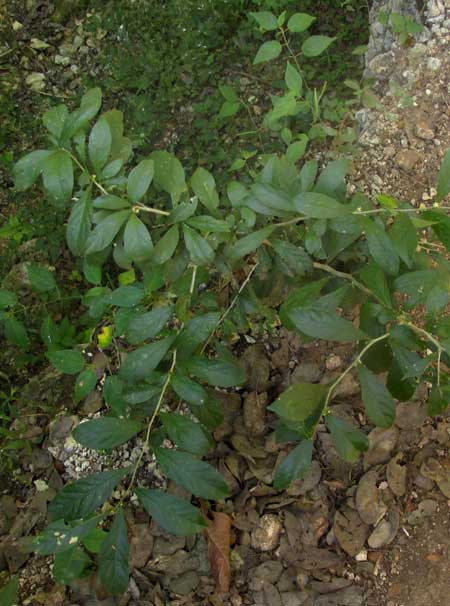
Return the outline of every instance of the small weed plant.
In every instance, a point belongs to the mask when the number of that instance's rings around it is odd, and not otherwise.
[[[100,580],[111,594],[125,593],[129,579],[129,547],[124,510],[131,498],[137,499],[162,529],[180,536],[203,531],[206,522],[200,502],[225,500],[231,492],[223,476],[204,459],[214,448],[212,432],[224,418],[217,390],[241,387],[246,381],[245,371],[229,346],[233,336],[248,327],[249,319],[281,325],[306,340],[317,339],[353,344],[357,351],[351,364],[330,384],[296,383],[268,407],[277,415],[276,440],[293,446],[274,471],[274,487],[281,491],[305,474],[310,466],[317,425],[324,422],[341,457],[354,463],[368,447],[368,436],[332,413],[333,393],[349,372],[357,371],[367,418],[372,426],[389,427],[394,422],[397,401],[409,401],[420,383],[429,389],[428,410],[431,416],[445,413],[450,401],[450,322],[447,311],[450,279],[450,219],[442,201],[450,191],[450,152],[444,157],[433,206],[425,209],[383,194],[374,199],[359,193],[348,197],[345,183],[348,161],[341,158],[320,168],[314,159],[300,164],[306,141],[288,131],[282,120],[307,103],[310,111],[320,94],[303,90],[302,67],[295,56],[286,64],[284,95],[276,99],[264,121],[284,130],[285,152],[267,157],[261,170],[229,182],[224,191],[217,191],[215,177],[201,166],[187,178],[183,166],[171,152],[158,150],[135,162],[132,158],[132,145],[124,133],[121,111],[112,109],[99,116],[103,98],[98,88],[90,89],[73,112],[61,104],[44,113],[43,123],[48,132],[48,146],[25,155],[14,167],[15,188],[25,191],[41,179],[49,204],[67,211],[67,246],[80,263],[88,285],[82,301],[96,327],[90,343],[75,347],[69,330],[48,319],[41,330],[49,361],[58,370],[75,376],[75,400],[80,401],[97,387],[97,375],[84,350],[97,344],[115,356],[102,387],[106,414],[79,424],[72,435],[83,447],[108,451],[140,436],[144,445],[134,465],[99,472],[64,486],[49,507],[53,521],[34,543],[38,554],[55,554],[54,575],[60,583],[69,583],[97,561]],[[253,15],[262,29],[278,33],[259,48],[254,63],[271,60],[289,46],[285,33],[306,32],[314,18],[306,14],[280,15],[264,11]],[[193,501],[140,485],[140,467],[153,455],[165,476],[193,495]],[[16,317],[17,298],[14,291],[0,292],[1,319],[7,338],[25,348],[27,337]],[[35,288],[45,293],[56,289],[55,278],[44,266],[32,265],[28,274]],[[321,54],[334,40],[321,36],[305,36],[301,51],[306,58]],[[230,91],[223,90],[227,111],[238,106]],[[110,496],[121,482],[124,486],[120,500],[111,502]]]

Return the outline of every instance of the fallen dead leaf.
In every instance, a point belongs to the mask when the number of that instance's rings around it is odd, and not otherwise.
[[[230,587],[231,572],[230,559],[231,527],[231,518],[227,514],[220,512],[213,512],[214,519],[206,530],[208,541],[208,555],[211,567],[212,573],[216,581],[218,592],[228,592]]]

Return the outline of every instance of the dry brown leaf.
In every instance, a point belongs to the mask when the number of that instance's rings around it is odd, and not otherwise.
[[[227,514],[220,512],[213,512],[214,519],[209,526],[206,531],[208,539],[208,555],[213,576],[215,578],[218,592],[228,592],[230,587],[231,572],[230,559],[231,527],[231,518]]]

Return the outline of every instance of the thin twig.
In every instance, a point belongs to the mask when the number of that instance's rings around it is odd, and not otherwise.
[[[146,206],[141,204],[138,204],[133,207],[137,209],[137,210],[151,213],[160,215],[169,216],[171,212],[165,211],[151,207]]]

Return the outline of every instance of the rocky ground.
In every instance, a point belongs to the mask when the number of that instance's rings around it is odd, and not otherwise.
[[[281,329],[269,335],[242,340],[242,358],[249,371],[249,382],[241,392],[221,394],[226,414],[225,423],[214,432],[218,445],[212,457],[232,488],[233,497],[217,508],[231,545],[231,591],[218,595],[207,550],[212,535],[182,538],[165,535],[136,504],[127,515],[132,549],[132,576],[128,593],[118,602],[104,595],[94,576],[77,581],[70,590],[53,584],[50,559],[28,554],[29,538],[45,525],[48,503],[63,483],[89,472],[122,465],[136,456],[138,443],[101,456],[76,445],[70,433],[82,417],[97,414],[103,404],[98,393],[76,408],[60,376],[50,371],[34,378],[21,396],[25,403],[32,398],[50,406],[58,401],[61,412],[48,427],[46,417],[29,416],[25,420],[31,440],[44,438],[42,447],[35,447],[24,460],[20,473],[28,477],[28,489],[17,480],[0,495],[0,579],[10,573],[19,573],[23,606],[103,605],[156,606],[208,605],[217,606],[416,606],[431,603],[437,606],[448,606],[450,545],[450,419],[426,420],[423,390],[419,389],[411,402],[399,404],[395,425],[388,429],[374,429],[367,423],[357,382],[350,372],[340,385],[333,403],[333,412],[369,433],[370,449],[358,466],[349,466],[338,456],[324,427],[319,427],[313,465],[306,478],[280,493],[271,487],[274,468],[287,449],[273,440],[274,419],[265,409],[290,383],[301,381],[330,382],[352,361],[353,349],[332,343],[306,344]],[[450,90],[450,7],[440,0],[433,0],[426,6],[429,28],[414,45],[396,46],[395,39],[370,58],[369,68],[375,78],[380,107],[361,113],[361,154],[355,160],[349,187],[373,194],[384,193],[426,205],[433,196],[433,189],[441,158],[450,146],[450,107],[447,101]],[[71,33],[65,32],[59,43],[90,49],[77,24]],[[163,482],[151,458],[147,461],[145,482]],[[100,353],[94,361],[100,378],[104,373],[105,360]],[[31,86],[40,87],[37,68]],[[71,57],[64,52],[59,45],[58,57]],[[72,71],[72,58],[64,66]],[[120,499],[120,488],[112,497]]]

